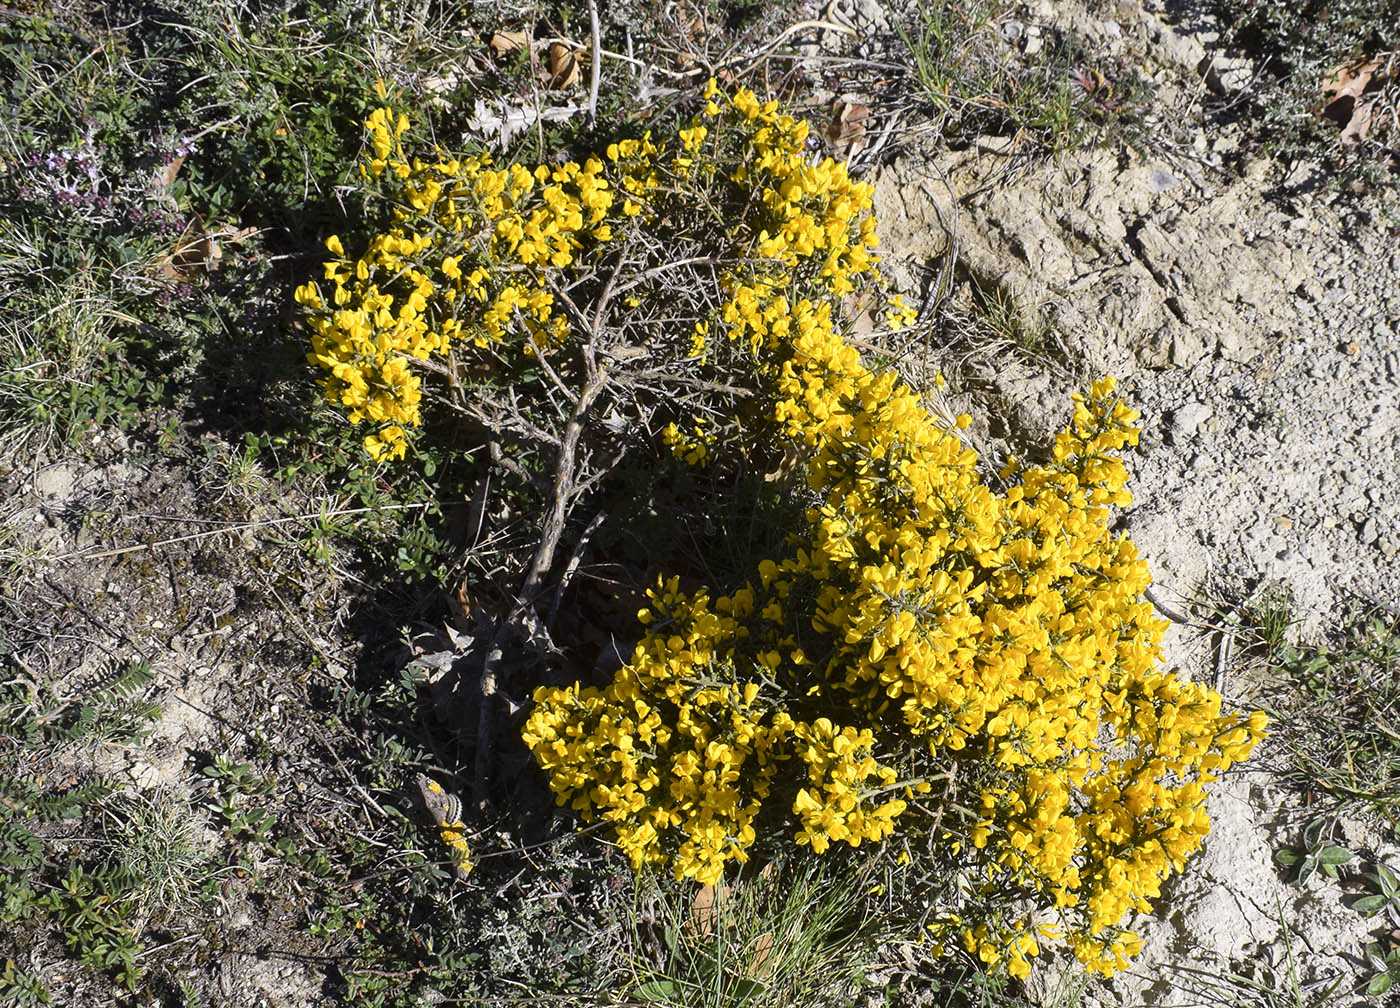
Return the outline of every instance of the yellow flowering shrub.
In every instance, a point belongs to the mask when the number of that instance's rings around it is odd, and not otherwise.
[[[934,928],[954,932],[983,961],[1025,976],[1041,936],[1063,937],[1086,966],[1106,975],[1125,965],[1140,943],[1122,924],[1132,910],[1148,911],[1167,875],[1181,869],[1209,829],[1203,787],[1250,752],[1263,733],[1264,716],[1223,714],[1218,693],[1154,669],[1162,627],[1140,596],[1150,576],[1129,540],[1108,533],[1109,507],[1127,502],[1125,467],[1113,452],[1135,439],[1132,411],[1112,399],[1109,379],[1078,400],[1073,423],[1056,441],[1053,462],[1025,470],[1008,490],[994,494],[978,476],[975,455],[932,419],[909,388],[867,370],[826,324],[800,336],[778,379],[777,417],[809,454],[808,484],[821,496],[785,556],[760,560],[754,582],[727,596],[679,592],[674,579],[654,593],[643,618],[649,629],[629,664],[606,689],[540,689],[525,735],[561,800],[610,822],[633,863],[669,864],[677,875],[713,883],[728,860],[745,861],[765,805],[812,849],[882,840],[935,783],[958,773],[957,802],[978,812],[958,826],[941,817],[949,857],[973,867],[979,889],[1003,902],[1019,894],[1048,911],[993,925],[949,912]]]
[[[963,886],[932,926],[988,964],[1024,977],[1043,940],[1064,941],[1090,970],[1110,975],[1139,949],[1127,918],[1148,907],[1209,831],[1204,788],[1263,737],[1264,716],[1223,713],[1218,693],[1156,670],[1163,627],[1141,597],[1150,575],[1130,540],[1110,533],[1111,509],[1129,502],[1121,450],[1136,443],[1135,413],[1116,399],[1111,378],[1093,383],[1045,463],[1002,471],[993,489],[971,451],[893,374],[870,369],[843,334],[855,311],[882,297],[870,190],[834,161],[809,158],[806,126],[742,89],[726,97],[711,82],[702,109],[674,139],[628,138],[580,164],[495,168],[486,157],[413,157],[403,149],[408,122],[385,107],[371,115],[365,179],[390,194],[393,223],[354,257],[333,237],[323,278],[299,289],[328,396],[355,421],[374,425],[365,445],[376,458],[401,456],[421,415],[426,376],[450,399],[483,371],[518,380],[521,389],[605,388],[610,409],[635,408],[635,436],[689,467],[776,450],[801,460],[808,509],[779,552],[756,559],[748,583],[710,588],[663,577],[639,617],[644,629],[629,662],[604,686],[539,687],[521,734],[561,803],[608,825],[634,866],[657,865],[706,884],[773,845],[879,844],[902,830],[929,832]],[[910,324],[914,313],[896,298],[882,300],[891,329]],[[568,423],[576,434],[589,400],[576,393]],[[714,232],[684,235],[678,221],[700,219]],[[739,397],[751,405],[744,422],[732,422]]]

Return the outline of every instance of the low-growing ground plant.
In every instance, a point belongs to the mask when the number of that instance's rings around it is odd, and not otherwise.
[[[1355,854],[1350,850],[1334,842],[1335,823],[1326,817],[1318,817],[1309,822],[1302,832],[1298,846],[1282,848],[1275,853],[1275,862],[1294,873],[1292,881],[1301,886],[1320,873],[1324,877],[1334,880],[1338,879],[1341,869],[1355,860]]]
[[[1019,147],[1037,154],[1055,154],[1106,136],[1141,146],[1147,138],[1141,120],[1152,86],[1130,64],[1094,53],[1081,40],[1063,29],[1017,20],[1013,7],[990,0],[961,0],[938,4],[914,4],[893,21],[921,99],[934,126],[950,143],[965,144],[986,136],[1005,137]]]
[[[171,889],[135,867],[136,851],[113,844],[85,844],[68,823],[117,812],[121,805],[109,782],[86,773],[81,781],[64,768],[102,742],[128,742],[143,736],[158,711],[143,695],[153,678],[149,665],[138,664],[118,670],[88,688],[81,699],[65,700],[53,694],[47,683],[10,673],[0,687],[0,867],[0,939],[8,939],[42,921],[44,931],[61,938],[80,961],[134,990],[141,974],[135,958],[142,948],[144,924],[156,903],[172,897]],[[27,996],[39,996],[44,987],[36,980],[11,972],[10,993],[28,990]],[[104,840],[112,835],[106,828],[99,833]]]
[[[1227,51],[1242,52],[1252,57],[1257,71],[1239,95],[1230,95],[1219,101],[1222,116],[1238,116],[1243,108],[1256,127],[1249,132],[1261,149],[1285,162],[1309,161],[1323,166],[1326,183],[1340,189],[1391,191],[1400,168],[1400,39],[1400,5],[1394,0],[1329,0],[1301,5],[1269,0],[1216,0],[1213,6],[1226,28],[1220,41]]]
[[[1400,819],[1400,733],[1400,693],[1395,672],[1400,668],[1400,621],[1381,608],[1360,605],[1337,626],[1325,641],[1313,644],[1289,640],[1278,616],[1265,620],[1262,633],[1269,666],[1297,688],[1283,713],[1289,730],[1279,735],[1292,761],[1285,773],[1298,784],[1324,800],[1326,808],[1378,813],[1394,827]]]

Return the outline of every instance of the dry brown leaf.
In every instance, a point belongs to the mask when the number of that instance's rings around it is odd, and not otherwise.
[[[241,244],[251,237],[259,233],[259,228],[251,226],[230,231],[221,230],[217,233],[217,237],[221,238],[224,245],[230,245]]]
[[[471,596],[468,590],[468,580],[463,579],[457,588],[452,592],[450,617],[459,630],[465,632],[473,627],[475,620],[475,613]]]
[[[550,44],[548,50],[548,69],[547,86],[551,89],[558,90],[567,89],[577,83],[580,77],[580,68],[588,55],[586,50],[572,48],[563,42],[555,41]]]
[[[700,4],[680,0],[676,6],[676,15],[684,35],[683,41],[692,42],[705,35],[704,9]]]
[[[175,158],[167,164],[158,167],[154,174],[153,185],[154,189],[166,189],[172,184],[179,170],[185,161],[185,156],[181,155]]]
[[[1384,80],[1384,73],[1376,73],[1382,69],[1382,64],[1374,59],[1364,62],[1336,68],[1329,76],[1324,86],[1323,93],[1324,100],[1330,102],[1339,97],[1359,97],[1368,90],[1374,90],[1370,87],[1373,78],[1377,78],[1377,89]]]
[[[216,236],[208,231],[203,216],[195,214],[177,242],[162,270],[163,275],[169,279],[184,281],[193,279],[212,271],[223,254]]]
[[[201,215],[195,214],[175,244],[168,259],[161,266],[162,275],[168,279],[183,281],[191,280],[216,270],[224,257],[224,248],[241,244],[260,232],[256,227],[230,228],[226,226],[211,230]]]
[[[842,100],[833,104],[833,112],[826,131],[827,137],[836,151],[847,157],[865,148],[867,138],[866,123],[870,110],[868,105],[852,103]]]
[[[1323,90],[1324,106],[1321,115],[1341,126],[1340,142],[1345,147],[1354,146],[1364,140],[1370,128],[1374,104],[1367,96],[1380,91],[1386,82],[1386,75],[1379,61],[1371,60],[1337,68],[1330,74]]]
[[[529,36],[525,30],[507,30],[493,33],[488,44],[496,58],[500,58],[528,46]]]
[[[697,892],[692,904],[691,913],[691,926],[697,934],[703,937],[711,934],[717,924],[720,910],[719,904],[727,897],[729,891],[727,886],[722,884],[718,887],[711,885],[704,885]]]

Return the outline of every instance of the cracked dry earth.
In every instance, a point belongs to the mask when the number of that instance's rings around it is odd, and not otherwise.
[[[956,250],[959,277],[1016,309],[1054,354],[990,354],[961,362],[964,395],[952,395],[951,410],[984,414],[992,402],[1009,414],[1005,430],[982,430],[985,451],[1016,454],[1049,438],[1068,413],[1069,395],[1101,373],[1118,376],[1122,393],[1142,414],[1142,445],[1130,460],[1135,501],[1120,521],[1155,573],[1153,601],[1172,623],[1166,643],[1168,663],[1194,678],[1212,679],[1230,704],[1270,703],[1268,687],[1231,673],[1202,600],[1263,585],[1280,585],[1292,597],[1297,636],[1317,641],[1357,600],[1400,611],[1400,227],[1374,207],[1336,201],[1300,174],[1288,196],[1278,166],[1257,160],[1232,173],[1216,167],[1233,138],[1198,136],[1190,158],[1125,155],[1103,150],[1071,153],[1046,166],[1011,174],[1004,142],[989,142],[960,153],[929,151],[904,157],[879,178],[877,207],[895,278],[909,288]],[[1345,994],[1363,975],[1360,955],[1377,928],[1345,905],[1337,882],[1287,883],[1272,862],[1272,853],[1296,840],[1305,817],[1300,797],[1270,773],[1281,757],[1266,748],[1217,786],[1210,805],[1214,828],[1203,849],[1142,928],[1145,952],[1124,975],[1080,992],[1085,1006],[1307,1004],[1374,1005],[1380,998]],[[1197,48],[1142,6],[1119,4],[1121,22],[1161,57]],[[1382,860],[1400,854],[1396,836],[1360,821],[1342,820],[1346,842]],[[1040,975],[1033,989],[1040,1004],[1058,1004],[1076,981],[1051,969]]]

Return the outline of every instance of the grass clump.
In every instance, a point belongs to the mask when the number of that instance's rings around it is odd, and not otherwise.
[[[1267,606],[1263,634],[1268,644],[1268,663],[1297,688],[1283,715],[1290,730],[1283,734],[1294,763],[1287,775],[1314,795],[1325,798],[1332,808],[1354,808],[1381,814],[1395,830],[1400,821],[1400,687],[1396,682],[1400,664],[1400,620],[1382,609],[1364,606],[1354,610],[1326,642],[1314,644],[1289,642],[1276,614],[1269,620]]]
[[[864,915],[861,901],[870,873],[846,866],[825,866],[799,861],[770,865],[763,874],[738,884],[693,888],[647,875],[639,876],[629,944],[634,957],[632,984],[622,993],[637,1002],[662,1006],[809,1006],[847,1003],[864,982],[863,969],[882,928]]]
[[[1142,119],[1152,86],[1125,62],[1097,54],[1072,33],[1015,20],[1010,6],[993,0],[962,0],[953,3],[915,4],[912,13],[895,20],[895,29],[907,52],[920,99],[939,132],[953,144],[965,144],[984,136],[1008,137],[1031,151],[1048,154],[1066,151],[1102,135],[1118,135],[1140,145],[1146,140]]]
[[[129,742],[143,736],[158,710],[142,696],[154,677],[146,664],[119,670],[92,686],[81,700],[62,702],[40,683],[14,676],[0,686],[0,856],[0,939],[17,935],[41,922],[67,945],[80,961],[134,991],[142,977],[137,958],[144,944],[146,922],[179,904],[190,881],[183,876],[190,863],[167,875],[161,865],[164,855],[190,849],[186,833],[173,826],[167,817],[154,817],[169,826],[153,833],[143,830],[141,847],[129,846],[136,807],[113,795],[109,782],[91,776],[81,784],[71,771],[72,760],[102,742]],[[98,829],[99,842],[85,845],[67,822],[102,816],[118,818]],[[45,996],[41,982],[10,972],[11,995]]]

